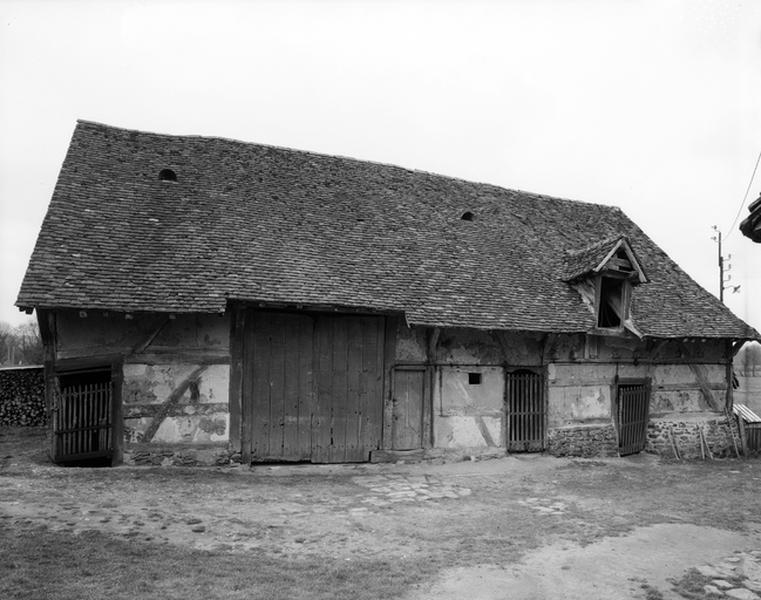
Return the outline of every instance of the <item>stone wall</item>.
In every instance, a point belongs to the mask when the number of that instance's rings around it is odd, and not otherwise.
[[[232,453],[227,446],[209,445],[194,445],[172,444],[168,445],[154,444],[137,444],[128,444],[124,452],[123,460],[125,464],[141,466],[224,466],[241,461],[240,453]]]
[[[584,425],[556,428],[552,428],[548,431],[547,450],[552,456],[573,456],[584,457],[617,456],[617,441],[615,429],[611,423],[604,425]]]
[[[669,436],[670,432],[681,458],[690,459],[702,458],[700,434],[701,429],[712,454],[716,457],[724,457],[735,456],[732,433],[725,417],[713,414],[707,415],[684,415],[680,418],[674,418],[666,420],[658,419],[652,419],[648,425],[646,451],[668,457],[674,457],[674,452]],[[735,442],[740,446],[739,434],[734,426]]]
[[[0,369],[0,426],[37,426],[46,424],[46,413],[43,367],[22,367]]]

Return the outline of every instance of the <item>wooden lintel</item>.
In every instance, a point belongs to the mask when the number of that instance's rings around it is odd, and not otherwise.
[[[231,360],[230,354],[226,351],[211,352],[209,351],[200,351],[196,352],[188,351],[167,351],[165,352],[155,352],[132,355],[127,355],[123,358],[125,363],[132,364],[164,365],[169,364],[186,363],[200,365],[217,365],[230,364]]]

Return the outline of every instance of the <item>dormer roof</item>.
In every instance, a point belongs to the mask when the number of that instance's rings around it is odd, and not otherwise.
[[[567,282],[573,282],[588,276],[593,276],[605,272],[629,277],[633,284],[647,283],[648,279],[640,261],[633,249],[630,240],[624,235],[619,235],[601,240],[583,248],[567,252],[564,263],[564,270],[562,279]]]

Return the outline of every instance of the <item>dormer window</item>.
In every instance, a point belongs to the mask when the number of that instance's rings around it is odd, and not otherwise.
[[[631,319],[630,308],[633,287],[648,281],[639,261],[626,237],[620,237],[603,240],[576,251],[567,253],[564,262],[564,278],[580,295],[582,300],[594,316],[594,329],[603,330],[607,333],[620,334],[627,330],[639,336],[640,335]]]

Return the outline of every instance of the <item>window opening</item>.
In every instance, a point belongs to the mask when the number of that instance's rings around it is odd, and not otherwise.
[[[169,169],[162,169],[159,173],[159,180],[164,181],[168,181],[177,182],[177,175],[173,170]]]
[[[468,381],[469,385],[479,385],[481,384],[481,380],[482,374],[478,372],[471,372],[469,373],[468,374]]]
[[[461,217],[462,220],[469,221],[473,221],[474,219],[474,215],[472,212],[468,211],[464,213],[463,213]]]
[[[600,288],[600,293],[598,315],[598,327],[603,328],[621,328],[624,318],[623,303],[624,281],[612,278],[602,277]]]

